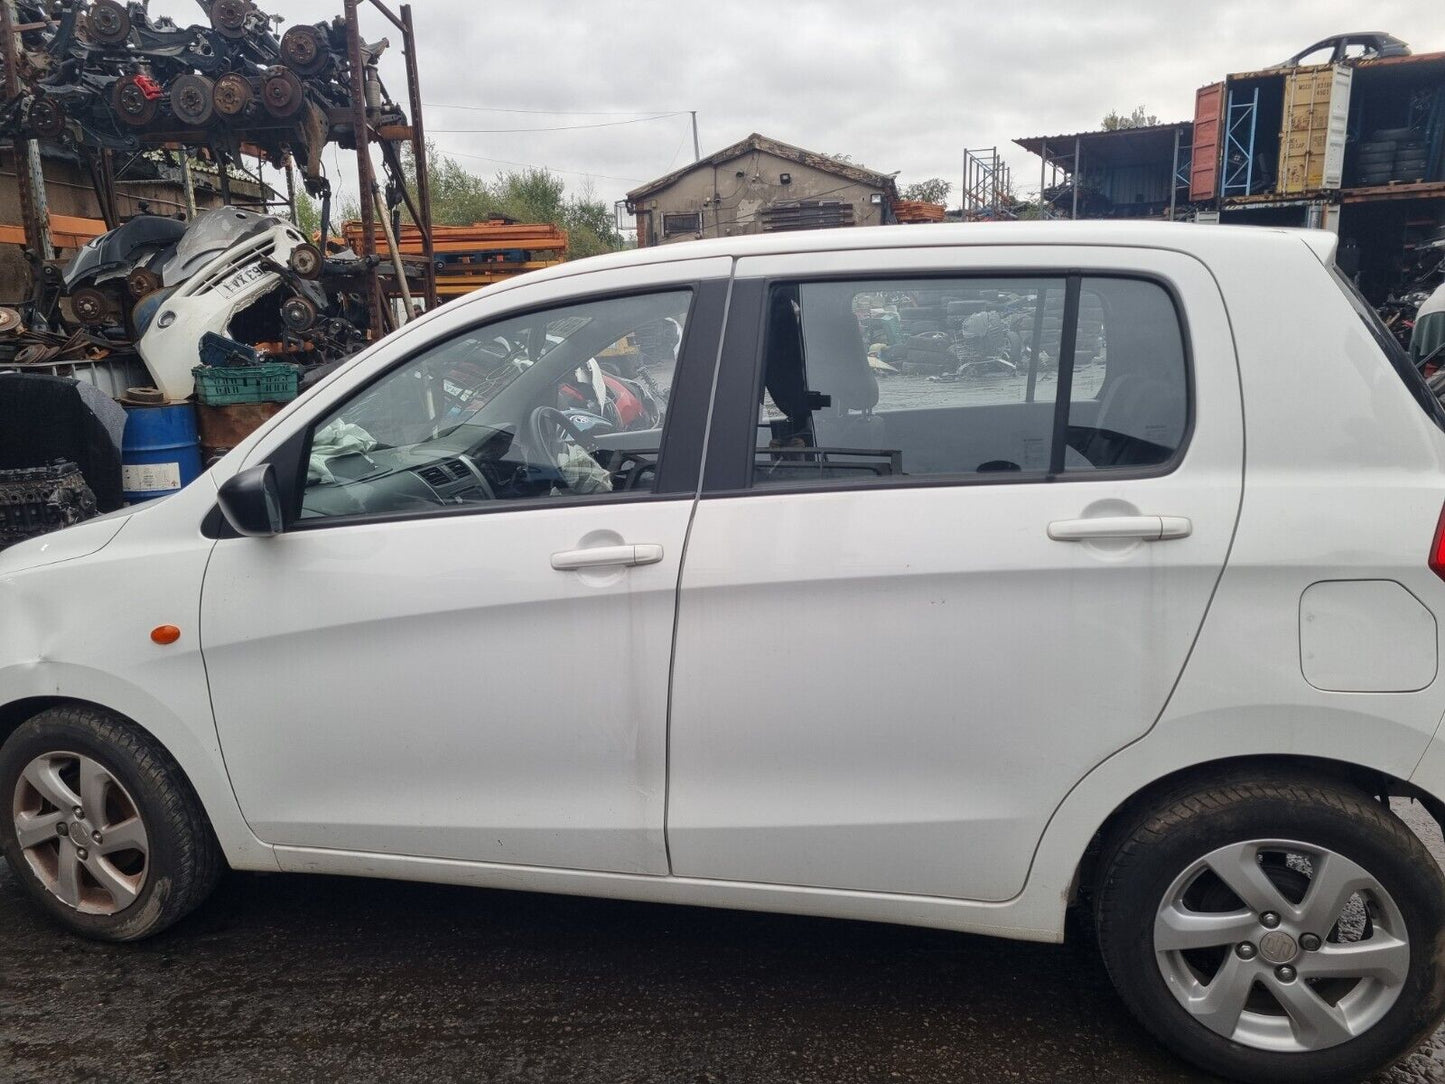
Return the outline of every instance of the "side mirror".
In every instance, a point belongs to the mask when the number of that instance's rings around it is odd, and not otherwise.
[[[241,535],[253,537],[268,537],[281,533],[283,526],[280,495],[274,468],[270,463],[242,470],[220,486],[218,493],[218,501],[225,520]]]

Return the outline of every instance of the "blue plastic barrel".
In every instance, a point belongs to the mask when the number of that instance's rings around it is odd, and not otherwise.
[[[198,477],[201,472],[201,460],[194,408],[189,402],[171,405],[125,405],[127,419],[122,442],[122,476],[124,499],[131,504],[169,495]]]

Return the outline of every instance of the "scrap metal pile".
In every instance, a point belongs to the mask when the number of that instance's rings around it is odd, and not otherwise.
[[[20,92],[0,104],[0,136],[43,139],[67,145],[90,165],[104,210],[111,156],[121,151],[210,159],[227,206],[202,212],[189,221],[145,213],[120,224],[89,243],[61,270],[38,265],[34,295],[0,320],[0,362],[24,364],[138,354],[168,399],[188,397],[200,337],[210,331],[302,363],[327,361],[353,352],[373,329],[366,276],[378,262],[345,252],[328,256],[286,218],[230,206],[230,178],[247,154],[279,168],[300,165],[308,192],[321,199],[320,237],[330,236],[331,189],[320,165],[326,143],[356,148],[359,123],[379,143],[387,176],[384,205],[394,218],[408,196],[399,147],[409,134],[404,113],[391,101],[375,65],[389,42],[363,43],[344,20],[292,26],[278,35],[279,20],[246,0],[199,0],[207,23],[188,26],[148,14],[145,4],[115,0],[22,0],[18,5]]]
[[[295,25],[277,37],[279,20],[246,0],[197,0],[209,21],[204,25],[181,26],[169,18],[149,16],[143,3],[114,0],[23,0],[17,5],[23,46],[18,67],[24,90],[0,109],[0,134],[63,141],[80,148],[127,151],[177,145],[209,148],[222,161],[237,161],[243,149],[260,153],[280,169],[289,151],[305,172],[309,189],[319,196],[327,191],[320,169],[320,153],[328,141],[354,147],[353,90],[360,83],[372,127],[405,126],[405,116],[388,98],[375,64],[389,42],[361,43],[357,80],[344,21]]]
[[[950,382],[1000,374],[1019,375],[1030,368],[1035,342],[1040,350],[1035,372],[1050,373],[1057,369],[1063,314],[1062,292],[1052,290],[1040,308],[1036,294],[967,289],[919,289],[899,297],[880,297],[858,314],[861,329],[869,342],[870,366],[881,376],[896,372],[925,376],[932,382]],[[1104,355],[1103,314],[1098,298],[1085,297],[1081,304],[1076,334],[1075,359],[1077,365],[1090,365]]]

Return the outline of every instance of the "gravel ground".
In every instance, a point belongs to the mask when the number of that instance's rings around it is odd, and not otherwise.
[[[1182,1084],[1207,1080],[1160,1049],[1132,1023],[1094,959],[1080,948],[1025,944],[879,925],[359,880],[232,874],[203,910],[161,938],[130,947],[92,944],[61,934],[30,907],[0,861],[0,1081],[463,1081],[735,1084],[746,1082],[1122,1082]],[[1445,1081],[1445,1034],[1379,1080],[1393,1084]],[[1439,829],[1417,811],[1401,808],[1441,860],[1445,855]]]

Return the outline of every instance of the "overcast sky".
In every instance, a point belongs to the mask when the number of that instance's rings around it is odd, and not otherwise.
[[[654,0],[489,0],[413,0],[427,133],[441,150],[484,175],[525,163],[561,172],[574,192],[588,185],[609,204],[631,189],[693,159],[689,110],[696,110],[704,156],[756,131],[818,152],[846,155],[880,172],[898,172],[900,185],[940,175],[954,183],[950,204],[957,203],[963,148],[1000,146],[1023,194],[1037,189],[1039,160],[1011,144],[1015,137],[1068,133],[1095,128],[1105,112],[1143,106],[1166,122],[1191,118],[1195,88],[1232,72],[1265,68],[1327,35],[1364,29],[1391,32],[1420,52],[1445,51],[1445,5],[1436,0],[1225,2],[1032,0],[1028,4],[738,0],[725,4]],[[340,0],[259,0],[261,8],[297,21],[316,21],[340,13]],[[202,13],[185,0],[152,0],[152,11],[194,23]],[[384,18],[363,3],[363,36],[398,38]],[[382,75],[398,98],[404,91],[399,48]],[[327,168],[350,184],[355,171],[328,151]]]

